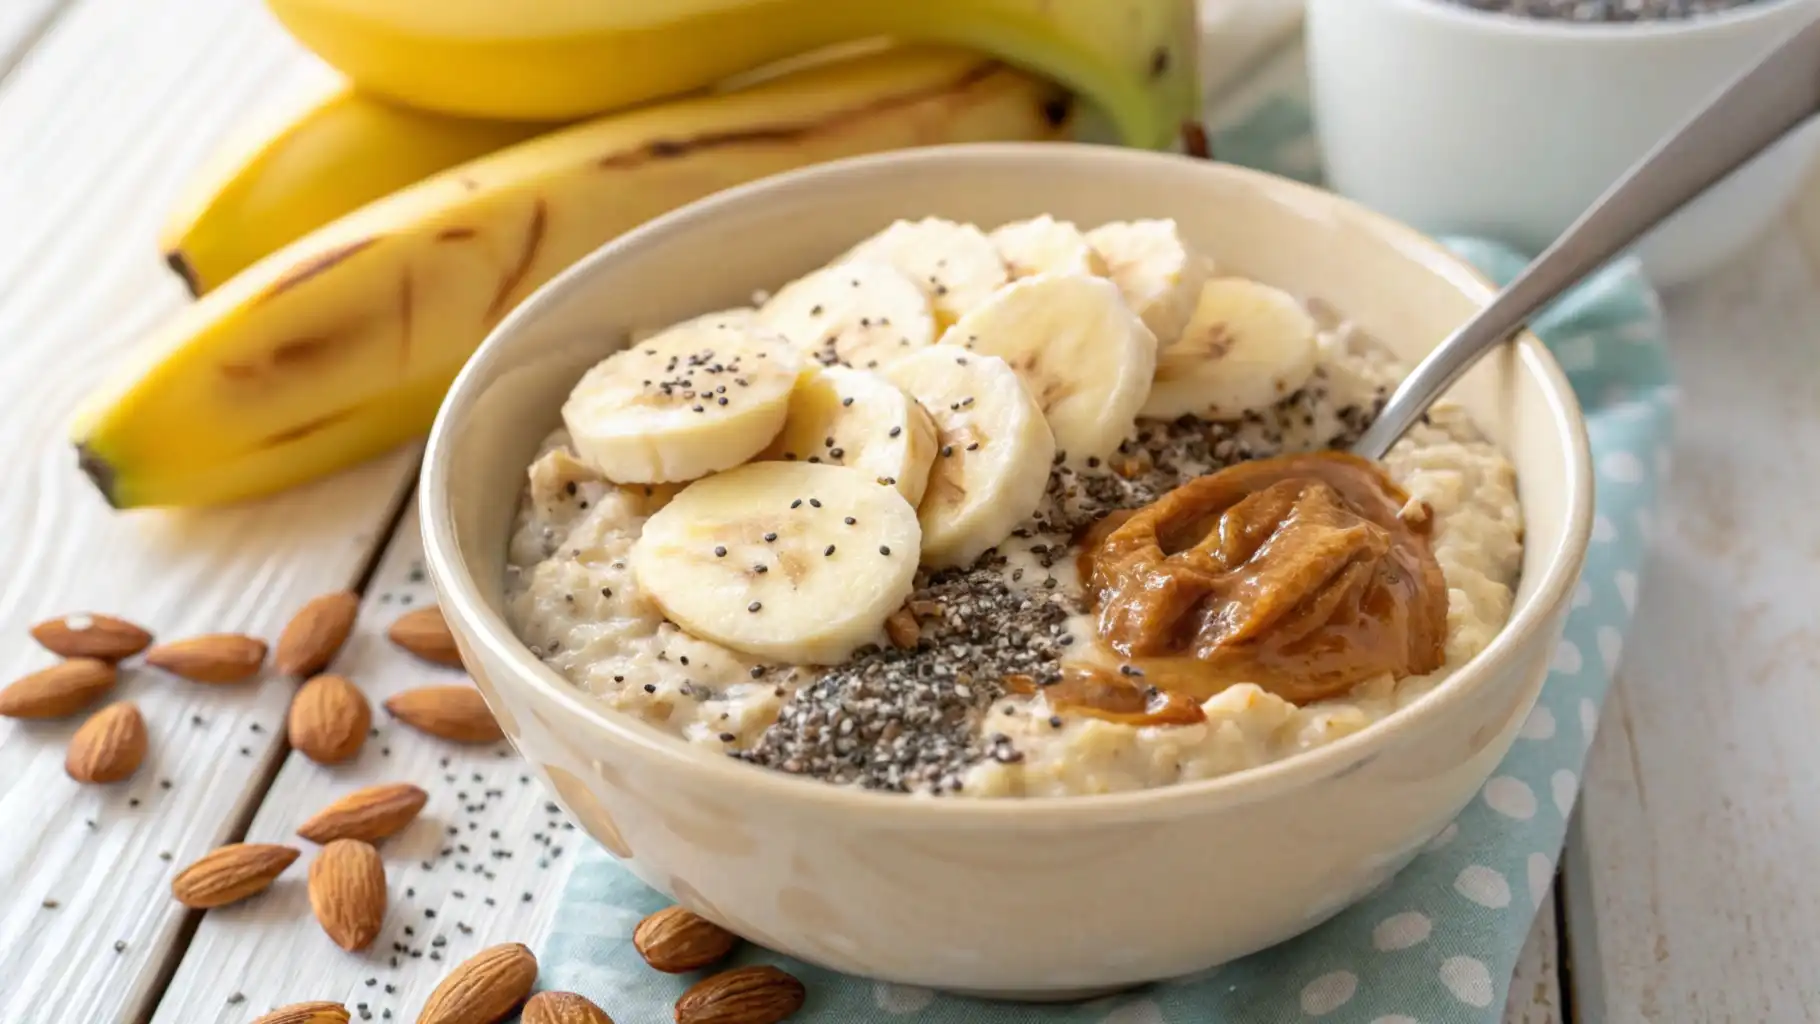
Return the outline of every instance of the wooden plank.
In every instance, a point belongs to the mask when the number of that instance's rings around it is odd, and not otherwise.
[[[403,688],[464,679],[460,672],[426,666],[384,640],[384,629],[403,611],[435,600],[422,572],[420,537],[414,510],[400,526],[368,591],[357,632],[331,670],[356,681],[376,706],[376,731],[355,761],[328,769],[292,752],[251,825],[250,840],[300,845],[306,854],[274,890],[245,903],[207,913],[154,1018],[155,1024],[237,1024],[278,1004],[315,999],[341,1000],[352,1009],[364,1003],[373,1020],[413,1020],[426,996],[454,964],[488,945],[512,940],[534,945],[547,927],[554,899],[585,836],[567,823],[506,744],[467,748],[424,736],[389,720],[378,705]],[[318,808],[354,788],[389,782],[412,782],[431,792],[425,811],[409,830],[383,844],[391,904],[383,933],[368,951],[351,955],[334,946],[312,918],[303,879],[316,848],[293,835],[297,825]]]
[[[259,4],[236,0],[85,0],[65,13],[0,90],[0,401],[0,448],[13,456],[0,501],[0,616],[13,638],[0,651],[0,679],[10,679],[52,661],[22,636],[26,624],[59,613],[91,609],[125,615],[168,637],[222,629],[273,637],[298,604],[317,593],[347,586],[361,574],[391,518],[416,459],[409,450],[269,503],[196,514],[114,514],[78,475],[63,433],[73,407],[140,334],[180,302],[180,289],[161,264],[152,240],[160,214],[184,177],[230,127],[266,102],[323,74],[281,35]],[[0,1020],[111,1022],[142,1019],[167,970],[187,917],[167,895],[172,870],[238,831],[270,776],[291,683],[274,678],[232,689],[193,685],[138,667],[127,671],[117,694],[139,702],[151,731],[150,759],[131,782],[108,787],[79,787],[65,776],[62,761],[73,724],[0,722],[0,923]]]
[[[1552,888],[1539,908],[1533,926],[1514,971],[1504,1016],[1504,1024],[1564,1024],[1560,984],[1559,941],[1556,917],[1556,894]]]
[[[1591,877],[1570,887],[1568,910],[1578,999],[1588,1020],[1804,1020],[1820,1015],[1820,889],[1812,884],[1811,867],[1820,857],[1820,820],[1811,812],[1820,759],[1810,725],[1820,714],[1820,630],[1812,611],[1820,560],[1820,519],[1813,514],[1814,481],[1820,478],[1820,360],[1814,359],[1820,297],[1795,239],[1784,229],[1727,272],[1669,297],[1671,341],[1684,393],[1657,540],[1644,572],[1637,620],[1587,773],[1583,822],[1568,873],[1581,863]]]

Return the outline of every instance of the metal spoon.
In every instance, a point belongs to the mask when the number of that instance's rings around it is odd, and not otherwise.
[[[1819,17],[1779,45],[1715,96],[1706,106],[1646,155],[1482,310],[1423,359],[1393,393],[1376,421],[1350,449],[1356,455],[1379,460],[1430,405],[1489,349],[1513,336],[1535,312],[1622,252],[1645,233],[1820,111],[1820,21]]]

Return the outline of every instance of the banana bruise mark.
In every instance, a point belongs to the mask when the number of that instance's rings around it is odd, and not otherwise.
[[[881,113],[910,106],[960,90],[966,90],[1008,70],[1005,66],[996,62],[982,62],[944,84],[839,111],[806,123],[708,133],[684,139],[655,139],[635,149],[607,154],[596,162],[601,169],[625,169],[657,160],[673,159],[717,148],[748,143],[787,143],[830,132]]]
[[[328,270],[372,245],[379,239],[369,237],[321,252],[292,267],[268,288],[258,301],[267,301]]]
[[[355,412],[356,408],[348,408],[311,420],[299,425],[265,437],[255,444],[255,450],[271,448],[294,442],[351,417]]]
[[[512,294],[526,278],[537,255],[545,236],[547,224],[547,205],[541,197],[535,201],[526,231],[522,249],[514,265],[501,280],[500,285],[486,313],[486,320],[495,321],[508,307]]]
[[[472,239],[477,233],[474,228],[458,226],[442,229],[436,236],[436,240],[440,242],[451,242]]]
[[[404,270],[400,283],[399,296],[401,333],[399,359],[401,367],[408,365],[413,343],[414,289],[413,276],[408,265]]]

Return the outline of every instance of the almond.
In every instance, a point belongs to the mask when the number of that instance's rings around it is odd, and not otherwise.
[[[352,632],[359,607],[359,596],[351,591],[342,591],[316,597],[304,605],[293,617],[281,633],[274,654],[274,665],[281,673],[297,676],[310,676],[327,667]]]
[[[384,706],[393,715],[413,728],[440,738],[466,743],[488,743],[503,739],[503,732],[477,689],[466,685],[442,685],[417,688],[399,693],[386,700]]]
[[[295,848],[276,844],[239,843],[220,847],[209,852],[179,873],[172,881],[172,895],[185,906],[197,909],[207,909],[239,901],[266,889],[301,853]]]
[[[774,1024],[791,1016],[803,1005],[806,994],[803,984],[788,973],[771,966],[748,966],[724,972],[708,977],[687,990],[675,1004],[676,1024]]]
[[[521,1018],[521,1024],[614,1024],[609,1015],[592,1001],[576,993],[545,991],[532,996],[525,1006]]]
[[[74,613],[58,618],[46,620],[31,627],[30,634],[37,642],[55,654],[67,658],[91,658],[107,661],[118,661],[139,653],[151,644],[153,637],[148,631],[126,620],[94,613]]]
[[[312,909],[324,931],[339,947],[351,952],[367,948],[381,930],[387,906],[386,881],[381,857],[373,846],[360,840],[340,839],[327,844],[312,862],[309,873],[308,892]]]
[[[117,670],[112,663],[94,658],[77,657],[20,678],[0,692],[0,716],[24,719],[60,718],[74,714],[83,709],[114,686],[117,680]]]
[[[632,938],[635,948],[651,967],[667,973],[683,973],[700,969],[724,959],[739,942],[738,936],[680,906],[671,906],[645,917],[636,927]]]
[[[456,967],[432,992],[417,1019],[417,1024],[492,1024],[503,1019],[529,994],[537,976],[537,962],[531,951],[523,944],[509,943],[486,948]]]
[[[66,755],[66,771],[72,779],[85,783],[110,783],[125,780],[135,773],[144,759],[147,747],[147,732],[143,716],[132,702],[120,701],[102,708],[85,721],[72,736]]]
[[[256,1019],[252,1024],[348,1024],[351,1016],[343,1004],[325,1001],[292,1004],[278,1008]]]
[[[372,718],[371,707],[363,693],[343,676],[319,675],[308,681],[294,694],[287,718],[288,737],[291,745],[319,764],[338,764],[353,759],[360,751],[367,737]]]
[[[395,620],[388,630],[388,636],[393,643],[422,659],[433,663],[457,668],[462,667],[459,651],[453,636],[439,607],[431,606],[412,611]]]
[[[258,672],[265,659],[267,648],[265,641],[241,634],[211,634],[153,646],[146,654],[147,662],[159,668],[192,681],[215,684],[237,683],[250,678]]]
[[[347,794],[319,811],[298,828],[298,836],[320,844],[327,844],[339,839],[354,839],[374,843],[400,832],[413,821],[427,801],[427,793],[419,787],[406,783],[395,783],[369,787]]]

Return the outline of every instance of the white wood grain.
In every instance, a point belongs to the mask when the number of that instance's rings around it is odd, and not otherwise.
[[[1556,918],[1556,895],[1552,889],[1538,911],[1528,939],[1521,953],[1511,982],[1503,1024],[1563,1024]]]
[[[357,632],[331,670],[356,682],[375,704],[377,732],[352,764],[324,768],[292,752],[248,831],[250,840],[294,844],[306,852],[273,890],[250,901],[207,913],[154,1018],[155,1024],[228,1024],[248,1019],[276,1005],[314,999],[343,1000],[352,1010],[364,1003],[373,1020],[414,1020],[423,1000],[454,964],[488,945],[515,940],[536,946],[584,834],[570,826],[506,744],[465,747],[424,736],[390,720],[378,706],[389,695],[414,686],[462,680],[460,672],[426,666],[385,641],[384,630],[403,611],[435,600],[422,572],[418,523],[413,511],[400,526],[368,591]],[[293,835],[297,825],[315,810],[352,789],[387,782],[413,782],[432,794],[422,816],[405,832],[381,845],[388,873],[390,907],[384,930],[369,951],[351,955],[334,946],[311,916],[305,886],[307,867],[317,848]]]
[[[113,514],[78,475],[63,433],[72,407],[142,331],[182,301],[152,242],[159,215],[178,185],[222,134],[266,100],[321,75],[249,0],[84,0],[65,13],[0,87],[0,448],[11,457],[0,506],[0,618],[12,639],[0,649],[0,681],[43,666],[51,659],[22,638],[25,624],[59,613],[90,608],[126,615],[166,637],[233,629],[273,638],[291,611],[315,593],[349,585],[365,565],[395,507],[416,456],[407,451],[271,503],[198,514]],[[292,684],[275,678],[236,688],[199,687],[135,667],[118,691],[140,703],[151,730],[151,755],[133,781],[109,787],[79,787],[65,776],[61,762],[72,724],[0,723],[0,976],[0,1021],[107,1023],[141,1019],[168,966],[186,916],[167,895],[171,870],[226,838],[243,824],[280,748],[275,734]],[[45,5],[4,0],[6,25],[25,24],[19,12]]]
[[[1569,918],[1577,980],[1585,1019],[1614,1021],[1807,1020],[1820,1015],[1820,887],[1814,884],[1813,865],[1820,862],[1820,819],[1812,809],[1820,762],[1812,725],[1820,715],[1820,628],[1813,611],[1820,566],[1820,520],[1814,509],[1820,461],[1820,297],[1796,238],[1784,229],[1723,274],[1669,297],[1671,342],[1684,394],[1657,543],[1645,569],[1638,616],[1589,766],[1581,829],[1568,863],[1570,881],[1580,865],[1591,877],[1570,887]]]
[[[0,8],[0,82],[19,63],[70,0],[7,0]]]

